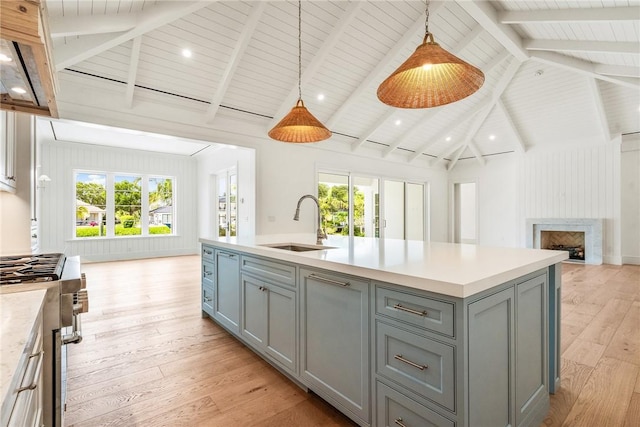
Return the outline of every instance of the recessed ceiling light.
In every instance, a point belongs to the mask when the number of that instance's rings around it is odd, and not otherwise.
[[[321,93],[317,95],[317,98],[319,101],[323,101],[325,99],[325,95]]]
[[[496,136],[492,134],[493,135],[489,135],[489,140],[495,140]]]
[[[8,56],[4,54],[0,54],[0,61],[4,62],[8,62],[12,61],[11,57]]]
[[[182,51],[182,55],[187,58],[188,58],[192,57],[192,53],[191,50],[187,49],[183,49]]]
[[[398,126],[402,124],[402,121],[399,119],[398,119],[395,121],[395,125]]]
[[[26,90],[20,87],[13,87],[11,90],[19,94],[25,94],[26,92]]]
[[[452,137],[451,139],[451,136],[447,136],[445,140],[448,142],[451,141]]]

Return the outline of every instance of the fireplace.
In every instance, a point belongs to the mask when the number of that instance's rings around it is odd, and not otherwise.
[[[602,229],[603,223],[602,219],[579,218],[531,218],[526,220],[526,248],[565,250],[569,252],[571,261],[582,262],[589,264],[603,264],[603,238]]]
[[[541,249],[561,250],[569,252],[569,260],[585,262],[585,232],[561,231],[541,231],[540,244]]]

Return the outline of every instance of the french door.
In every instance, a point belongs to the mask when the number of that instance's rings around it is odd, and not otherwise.
[[[237,179],[237,169],[234,167],[221,171],[216,174],[216,199],[217,222],[218,234],[221,238],[227,236],[232,237],[237,235]]]

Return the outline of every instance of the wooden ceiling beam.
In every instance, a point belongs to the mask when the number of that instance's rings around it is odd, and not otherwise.
[[[460,158],[463,152],[466,150],[467,146],[466,144],[462,144],[460,148],[457,151],[453,159],[452,159],[447,167],[448,172],[449,171],[453,169]]]
[[[597,65],[580,59],[566,56],[559,53],[544,51],[531,52],[531,60],[548,64],[573,71],[587,76],[596,78],[633,89],[640,90],[640,79],[627,78],[621,77],[614,77],[609,75],[597,73]]]
[[[496,104],[497,110],[501,112],[507,124],[515,136],[514,144],[517,152],[523,153],[527,151],[526,145],[522,136],[514,122],[511,115],[505,107],[501,99],[500,98]]]
[[[50,19],[50,23],[51,38],[56,38],[82,36],[97,34],[114,33],[128,31],[135,27],[139,18],[138,14],[112,14],[108,15],[72,16],[57,17]]]
[[[509,65],[507,69],[498,83],[492,94],[492,100],[476,117],[473,124],[467,132],[462,144],[466,146],[470,143],[477,133],[480,128],[484,123],[494,107],[517,72],[521,64],[521,62],[514,58]],[[441,155],[436,158],[434,165],[440,163],[445,157]]]
[[[437,114],[442,112],[442,110],[430,109],[426,109],[424,116],[420,119],[419,123],[408,130],[384,151],[383,156],[385,158],[389,156],[393,151],[402,145],[405,141],[411,137],[422,127],[421,125],[430,120]],[[476,25],[473,30],[466,35],[452,50],[452,53],[458,54],[481,35],[485,31],[480,25]]]
[[[125,96],[125,102],[129,109],[133,106],[133,98],[138,67],[142,36],[137,36],[133,41],[131,52],[128,75],[127,82],[127,86]]]
[[[611,133],[609,124],[606,113],[604,108],[604,104],[598,84],[597,79],[593,78],[588,78],[587,82],[589,89],[594,101],[594,106],[596,110],[596,115],[602,131],[603,135],[605,141],[611,141]]]
[[[528,59],[529,55],[523,47],[521,38],[511,26],[501,23],[498,17],[498,13],[489,2],[485,1],[476,2],[474,1],[456,0],[457,4],[464,10],[515,57],[520,61],[524,61]]]
[[[523,42],[524,49],[530,50],[568,52],[603,53],[612,53],[633,54],[638,55],[640,52],[640,43],[636,42],[619,42],[597,41],[558,40],[525,39]]]
[[[604,7],[606,8],[564,9],[536,10],[528,11],[503,11],[498,14],[499,21],[504,24],[521,24],[570,23],[575,23],[625,21],[629,21],[640,20],[640,10],[636,7]]]
[[[347,98],[326,122],[326,126],[330,129],[334,128],[338,121],[343,117],[345,113],[352,104],[358,101],[360,97],[365,91],[369,90],[374,81],[380,78],[380,73],[387,68],[390,63],[396,60],[398,53],[404,51],[405,47],[411,42],[417,46],[418,42],[416,35],[422,28],[424,34],[424,28],[425,20],[424,16],[420,16],[404,33],[401,39],[393,46],[388,51],[384,57],[367,76],[363,79],[355,90],[351,92]],[[431,5],[430,13],[435,13],[443,3],[438,2]]]
[[[321,67],[326,64],[326,59],[332,52],[337,42],[351,23],[362,6],[364,2],[356,1],[349,3],[345,11],[331,33],[326,39],[318,51],[313,55],[313,59],[304,70],[301,79],[301,84],[304,88]],[[295,84],[291,89],[289,93],[284,99],[267,128],[272,129],[291,109],[295,104],[298,98],[298,84],[297,80]]]
[[[155,6],[140,13],[137,25],[130,30],[115,36],[111,34],[104,34],[88,36],[92,39],[85,40],[82,38],[56,48],[56,70],[59,71],[83,61],[141,35],[209,6],[212,2],[204,0],[195,2],[182,2],[178,4],[173,2],[158,2]]]
[[[266,6],[266,2],[255,2],[245,24],[238,40],[224,70],[222,77],[210,102],[210,106],[205,114],[205,121],[211,123],[219,110],[222,101],[229,87],[238,66],[251,40]]]
[[[384,115],[376,119],[371,127],[366,130],[363,135],[351,144],[351,150],[354,151],[364,144],[386,121],[399,111],[398,109],[388,108]]]
[[[491,96],[489,96],[469,111],[462,112],[457,118],[449,121],[456,126],[458,126],[471,118],[489,104]],[[410,158],[410,161],[414,161],[429,147],[443,138],[447,134],[451,132],[449,128],[445,128],[434,137],[418,148]],[[504,50],[501,54],[495,56],[490,63],[483,67],[483,73],[488,74],[496,66],[509,56],[511,56],[508,51]],[[422,127],[419,125],[414,127],[414,132],[419,130]],[[402,139],[405,139],[404,134]]]

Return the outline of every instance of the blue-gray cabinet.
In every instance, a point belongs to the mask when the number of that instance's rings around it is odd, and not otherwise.
[[[215,250],[215,268],[214,291],[214,308],[213,317],[229,330],[237,334],[240,332],[240,269],[239,254],[231,251]]]
[[[203,247],[202,250],[201,279],[201,304],[203,317],[204,316],[208,315],[213,317],[214,309],[214,277],[215,273],[214,260],[214,249],[207,247]]]
[[[297,375],[297,320],[296,313],[297,309],[296,292],[283,286],[243,273],[242,278],[242,329],[241,333],[245,340],[259,351],[265,354],[291,373]]]
[[[385,426],[456,427],[496,426],[522,427],[539,425],[549,410],[549,384],[559,381],[558,371],[560,278],[559,266],[552,266],[499,285],[466,298],[454,297],[267,257],[203,245],[202,260],[202,310],[305,389],[309,388],[361,426]]]
[[[369,350],[370,346],[369,321],[369,282],[359,278],[336,274],[326,271],[300,268],[301,333],[301,373],[302,381],[315,392],[355,420],[364,425],[370,424],[370,371]]]

